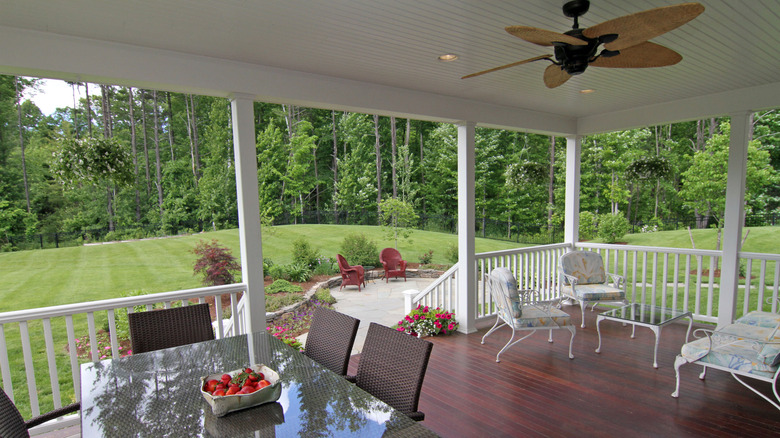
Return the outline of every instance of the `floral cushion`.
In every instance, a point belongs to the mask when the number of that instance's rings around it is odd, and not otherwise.
[[[520,304],[520,297],[519,295],[517,281],[512,273],[506,268],[500,267],[494,269],[491,272],[492,281],[497,283],[492,284],[491,288],[496,289],[498,293],[503,293],[510,303],[512,315],[513,318],[519,318],[522,314],[522,308]],[[501,301],[497,300],[500,306]]]
[[[601,255],[597,253],[588,251],[572,251],[560,257],[560,267],[563,273],[577,278],[577,285],[606,283],[606,275]],[[565,279],[563,283],[568,283]]]
[[[710,342],[708,338],[704,338],[685,344],[682,349],[681,355],[690,362],[697,361],[725,367],[731,369],[767,377],[772,377],[777,368],[776,360],[780,354],[780,336],[777,336],[777,327],[763,327],[755,325],[741,324],[742,317],[736,323],[728,325],[717,331],[711,336],[712,344],[712,349],[709,348]],[[755,318],[757,314],[750,317]]]
[[[522,311],[522,317],[514,319],[515,328],[550,328],[568,326],[572,325],[570,315],[561,310],[549,305],[532,305],[523,306]]]
[[[623,290],[618,288],[613,287],[606,284],[577,284],[572,292],[572,285],[561,285],[561,292],[566,295],[571,296],[579,300],[592,301],[619,301],[624,300],[625,294]]]
[[[753,311],[736,320],[736,323],[754,326],[773,328],[780,326],[780,314],[776,313],[761,311]]]

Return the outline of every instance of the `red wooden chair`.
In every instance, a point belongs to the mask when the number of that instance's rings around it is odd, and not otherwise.
[[[364,273],[364,269],[361,265],[350,266],[341,254],[337,254],[338,263],[342,279],[342,281],[340,289],[347,285],[357,285],[360,292],[361,285],[365,286]]]
[[[406,282],[406,267],[407,263],[404,259],[403,261],[400,252],[393,248],[385,248],[380,253],[380,261],[384,268],[386,282],[389,282],[389,277],[403,277]]]

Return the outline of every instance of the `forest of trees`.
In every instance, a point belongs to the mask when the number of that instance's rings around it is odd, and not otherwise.
[[[4,251],[16,248],[12,237],[106,229],[114,237],[158,235],[237,227],[237,216],[230,105],[226,99],[100,84],[100,91],[74,100],[74,105],[44,116],[32,101],[21,98],[25,89],[36,87],[36,79],[0,75],[0,245]],[[392,197],[404,202],[421,218],[457,218],[457,130],[455,125],[257,102],[255,106],[260,213],[267,224],[285,222],[377,221],[380,203]],[[723,216],[730,121],[725,117],[588,136],[582,139],[581,212],[620,214],[633,223],[662,225],[665,221],[688,218],[698,227],[718,226]],[[564,208],[565,138],[480,128],[476,132],[476,215],[483,231],[490,223],[506,236],[560,229]],[[780,213],[780,115],[775,109],[754,114],[745,209],[748,215]],[[86,84],[73,82],[74,97]]]

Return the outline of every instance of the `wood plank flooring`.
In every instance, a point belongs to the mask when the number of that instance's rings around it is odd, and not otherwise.
[[[603,437],[645,436],[652,437],[726,437],[740,436],[761,437],[780,436],[780,411],[739,384],[727,373],[710,370],[705,381],[697,379],[702,367],[690,364],[681,366],[681,389],[679,399],[670,397],[675,385],[674,360],[684,342],[687,322],[663,327],[658,353],[659,370],[652,367],[654,336],[652,330],[637,326],[635,339],[630,339],[631,327],[609,321],[601,321],[602,353],[594,353],[598,343],[594,313],[586,312],[587,328],[581,330],[579,306],[564,306],[577,325],[572,361],[568,357],[568,330],[553,331],[554,344],[547,343],[547,332],[538,332],[502,354],[500,363],[495,363],[495,355],[510,337],[511,330],[505,327],[488,337],[484,345],[480,344],[482,336],[492,324],[479,328],[478,333],[429,338],[434,345],[420,400],[420,410],[426,413],[424,425],[444,437],[592,436]],[[772,396],[769,383],[748,379],[766,394]],[[358,355],[350,361],[350,374],[355,374]]]

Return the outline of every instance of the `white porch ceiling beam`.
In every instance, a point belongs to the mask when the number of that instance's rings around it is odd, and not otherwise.
[[[572,118],[414,90],[232,61],[189,54],[0,26],[0,40],[4,46],[0,53],[0,73],[112,84],[177,92],[227,97],[233,92],[252,96],[258,101],[332,109],[453,123],[462,120],[472,120],[481,126],[560,135],[573,134],[576,128],[576,120]]]
[[[615,112],[599,114],[578,119],[577,133],[583,135],[622,130],[693,120],[722,116],[737,112],[752,111],[775,108],[780,106],[780,81],[772,84],[747,88],[699,97],[681,100]]]

